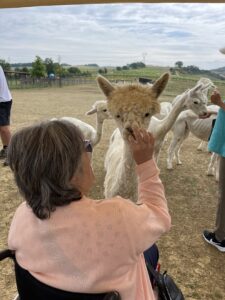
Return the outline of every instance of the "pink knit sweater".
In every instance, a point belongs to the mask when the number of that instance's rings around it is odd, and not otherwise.
[[[16,250],[16,257],[19,264],[39,280],[51,286],[69,291],[91,293],[118,290],[123,300],[150,300],[155,299],[144,261],[143,252],[159,239],[161,235],[169,230],[171,222],[163,187],[158,175],[159,171],[153,160],[137,166],[139,197],[138,203],[143,205],[137,205],[130,201],[120,197],[104,200],[95,200],[85,197],[64,207],[58,207],[48,220],[39,220],[25,202],[19,206],[14,216],[9,233],[8,242],[9,248]]]

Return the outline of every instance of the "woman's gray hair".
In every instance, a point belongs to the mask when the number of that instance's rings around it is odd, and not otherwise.
[[[53,120],[55,121],[48,121],[21,129],[12,136],[8,150],[8,155],[9,165],[14,174],[15,180],[20,192],[24,197],[36,216],[41,219],[47,219],[57,206],[61,206],[66,205],[74,201],[81,199],[82,195],[77,189],[70,184],[70,182],[75,173],[80,170],[82,154],[84,150],[83,137],[81,131],[72,123],[65,121]]]

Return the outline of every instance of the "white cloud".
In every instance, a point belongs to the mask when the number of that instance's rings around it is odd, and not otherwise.
[[[11,9],[0,10],[0,58],[16,62],[32,62],[37,54],[43,58],[52,57],[55,61],[60,54],[62,61],[72,64],[97,63],[101,65],[121,65],[142,60],[142,54],[147,53],[146,60],[147,64],[171,66],[178,60],[182,60],[185,65],[195,65],[207,69],[225,66],[225,57],[217,50],[225,45],[225,4],[221,3],[215,4],[204,3],[184,4],[155,4],[140,4],[133,4],[75,5]]]

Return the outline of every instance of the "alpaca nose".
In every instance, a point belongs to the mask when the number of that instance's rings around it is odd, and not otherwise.
[[[131,134],[133,134],[133,129],[131,127],[127,127],[126,130]]]
[[[132,127],[127,127],[126,129],[130,135],[132,135],[135,139],[134,133]]]

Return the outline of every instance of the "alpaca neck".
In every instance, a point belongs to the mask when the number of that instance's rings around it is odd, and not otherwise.
[[[132,154],[128,145],[126,142],[124,142],[123,151],[121,159],[121,165],[119,177],[120,186],[119,191],[119,195],[125,198],[129,198],[131,200],[135,202],[137,201],[137,178],[135,170],[135,162],[133,158]]]
[[[99,142],[101,138],[102,134],[103,121],[98,118],[98,115],[96,118],[96,131],[95,136],[93,142],[93,146],[97,145]]]
[[[126,142],[124,142],[123,153],[122,157],[123,163],[123,167],[124,167],[123,169],[124,173],[129,174],[132,172],[135,172],[135,162],[132,155],[130,148]]]
[[[159,124],[157,127],[155,135],[154,134],[155,138],[164,137],[172,127],[177,118],[181,111],[183,111],[186,107],[186,97],[184,97],[175,103],[167,117],[161,120],[159,120]]]

